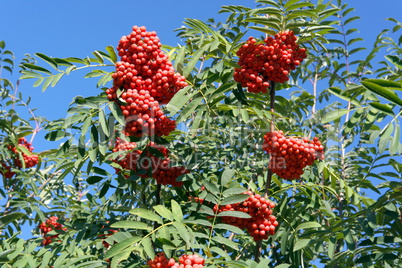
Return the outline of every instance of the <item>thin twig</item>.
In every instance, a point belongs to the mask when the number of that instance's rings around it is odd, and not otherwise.
[[[276,86],[275,82],[271,81],[270,82],[270,89],[269,87],[270,93],[269,91],[270,97],[270,106],[271,116],[270,127],[270,131],[273,132],[275,131],[275,123],[274,125],[275,117],[274,113],[275,111],[275,86]],[[264,192],[264,197],[267,198],[271,183],[272,179],[272,171],[269,167],[268,172],[267,179]],[[258,263],[260,259],[261,251],[262,253],[262,242],[261,240],[256,242],[255,259],[256,262]]]
[[[271,113],[270,130],[272,132],[276,131],[275,130],[275,123],[274,125],[275,117],[274,113],[275,111],[275,86],[276,86],[275,82],[271,81],[270,84],[270,110],[272,114]],[[264,194],[265,199],[268,195],[272,179],[272,173],[271,169],[268,169],[268,174]]]

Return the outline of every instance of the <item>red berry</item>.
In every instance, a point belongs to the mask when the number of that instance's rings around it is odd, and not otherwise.
[[[292,31],[284,31],[275,35],[275,38],[269,37],[264,40],[264,43],[257,43],[255,39],[251,36],[248,40],[237,52],[239,59],[238,63],[242,68],[236,68],[234,74],[234,80],[240,83],[243,87],[247,87],[249,92],[260,93],[266,93],[270,81],[279,83],[283,83],[289,79],[288,77],[290,70],[294,70],[306,57],[305,49],[300,47],[296,43],[297,38],[294,35]]]
[[[315,160],[323,160],[324,156],[324,148],[319,141],[318,138],[314,138],[312,142],[306,138],[300,139],[291,137],[287,138],[284,136],[282,131],[268,132],[264,137],[263,150],[270,154],[271,158],[269,165],[270,170],[282,178],[291,180],[300,178],[303,173],[303,169],[308,165],[312,165]]]

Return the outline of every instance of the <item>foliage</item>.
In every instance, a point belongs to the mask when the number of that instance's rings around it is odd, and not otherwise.
[[[400,119],[402,111],[402,62],[401,37],[394,38],[400,31],[401,23],[394,19],[389,19],[395,26],[379,33],[371,49],[360,46],[362,40],[351,25],[358,19],[345,1],[256,0],[257,7],[223,6],[221,13],[228,16],[225,21],[186,19],[184,27],[176,30],[183,44],[177,47],[163,46],[176,70],[186,77],[189,86],[179,91],[163,109],[178,125],[176,131],[165,137],[127,138],[143,151],[150,140],[166,146],[175,162],[186,167],[191,172],[180,177],[184,187],[158,186],[154,179],[132,173],[128,177],[116,172],[119,154],[111,151],[125,124],[123,115],[116,102],[109,102],[105,92],[111,85],[114,64],[118,61],[118,54],[112,46],[96,51],[88,58],[56,58],[37,53],[32,57],[28,56],[19,64],[21,75],[15,85],[11,81],[16,69],[12,52],[6,49],[4,41],[0,42],[0,86],[1,90],[0,147],[2,162],[10,158],[9,144],[18,145],[18,138],[31,136],[32,143],[38,131],[46,131],[46,140],[54,142],[53,149],[37,153],[40,158],[38,166],[27,169],[15,169],[15,179],[4,179],[0,190],[1,202],[0,225],[0,262],[6,267],[142,267],[159,252],[164,252],[168,258],[194,252],[205,257],[207,267],[357,267],[399,267],[402,263],[401,181],[402,165],[397,159],[402,154]],[[238,68],[236,52],[249,36],[261,39],[283,30],[292,30],[300,37],[298,43],[309,51],[308,58],[291,74],[289,82],[276,85],[275,110],[270,104],[272,95],[249,93],[233,80],[234,68]],[[306,169],[300,180],[288,182],[269,172],[269,157],[262,149],[264,134],[272,130],[272,126],[290,135],[312,137],[317,136],[325,147],[325,159]],[[32,86],[55,90],[70,73],[81,69],[89,70],[83,78],[98,78],[93,96],[74,98],[68,111],[68,117],[50,121],[36,115],[17,88],[21,80],[34,79]],[[274,211],[279,223],[275,234],[260,242],[255,242],[246,231],[221,221],[222,216],[247,217],[246,213],[225,211],[220,214],[213,207],[244,202],[246,190],[265,195],[276,204]],[[54,230],[48,235],[58,235],[54,242],[43,247],[38,225],[55,214],[66,230]],[[22,226],[32,229],[32,239],[21,239]],[[20,116],[17,107],[29,112],[27,117]]]

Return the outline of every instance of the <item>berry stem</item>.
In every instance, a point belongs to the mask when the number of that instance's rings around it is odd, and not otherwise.
[[[270,81],[270,111],[272,112],[271,116],[270,127],[270,132],[274,132],[275,130],[275,125],[274,123],[275,119],[275,115],[273,114],[275,111],[275,89],[276,83],[272,81]],[[268,172],[266,185],[264,193],[264,195],[265,199],[268,195],[268,193],[270,186],[272,178],[272,170],[268,168]]]
[[[274,81],[270,81],[270,111],[273,113],[275,112],[275,89],[276,83]],[[272,114],[270,125],[270,130],[271,132],[275,131],[275,129],[274,122],[275,118],[274,114]]]
[[[156,196],[156,205],[159,205],[161,202],[161,184],[157,183]],[[160,225],[159,223],[155,221],[154,224],[154,229],[157,229]]]
[[[260,257],[262,249],[262,240],[258,240],[260,241],[256,241],[256,245],[255,258],[255,262],[259,263],[260,259]]]
[[[274,113],[275,111],[275,88],[276,84],[274,81],[270,81],[270,87],[269,91],[270,97],[270,111],[272,112],[271,116],[270,127],[270,132],[274,132],[275,130],[275,123],[274,125],[275,117]],[[264,193],[264,197],[267,198],[269,189],[270,189],[270,185],[272,180],[272,171],[269,167],[268,172],[267,179],[265,188]],[[260,240],[256,242],[255,260],[258,264],[259,261],[262,249],[262,240]]]

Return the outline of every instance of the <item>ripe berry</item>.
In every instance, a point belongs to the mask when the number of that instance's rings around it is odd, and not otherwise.
[[[121,154],[113,161],[119,164],[121,168],[116,168],[116,172],[118,173],[124,170],[130,170],[142,177],[151,177],[155,178],[158,184],[168,185],[168,184],[176,187],[180,187],[184,184],[181,182],[177,182],[176,179],[180,176],[189,172],[184,166],[170,166],[171,164],[169,157],[168,159],[169,150],[162,145],[158,145],[151,141],[143,151],[136,149],[137,145],[133,142],[130,142],[117,138],[113,152],[121,152]],[[155,150],[159,151],[160,157],[154,155]]]
[[[61,230],[66,231],[67,229],[68,228],[61,226],[63,225],[57,222],[58,218],[57,216],[52,216],[44,222],[40,224],[39,224],[38,228],[39,228],[42,235],[44,239],[42,243],[43,245],[47,245],[54,241],[53,240],[53,239],[58,237],[60,235],[59,234],[48,236],[46,234],[51,231],[54,230]]]
[[[121,61],[116,63],[116,71],[112,76],[114,84],[112,88],[106,90],[107,98],[118,103],[126,120],[125,133],[128,136],[141,137],[146,134],[150,136],[154,135],[159,136],[167,135],[175,129],[175,121],[166,117],[160,107],[160,105],[167,104],[178,91],[187,85],[184,77],[175,72],[172,64],[169,60],[167,55],[161,50],[161,43],[155,32],[147,32],[145,27],[140,27],[134,26],[132,33],[121,38],[117,47]]]
[[[234,74],[234,80],[241,83],[242,87],[247,87],[249,92],[257,93],[261,92],[266,93],[271,81],[278,83],[283,83],[289,80],[288,76],[291,70],[293,70],[307,57],[305,48],[300,48],[296,42],[297,38],[292,31],[285,31],[276,34],[274,38],[270,37],[266,38],[263,43],[257,43],[256,39],[250,37],[247,41],[237,52],[239,59],[238,63],[242,68],[236,68]]]
[[[18,147],[25,147],[31,154],[27,154],[17,149],[15,146],[11,145],[8,146],[8,150],[10,150],[13,159],[10,159],[6,162],[1,163],[2,168],[0,168],[0,173],[6,178],[11,178],[16,174],[10,170],[13,168],[22,169],[23,167],[27,168],[31,168],[37,164],[39,159],[38,155],[32,154],[33,148],[31,143],[27,142],[25,138],[23,137],[18,139]]]
[[[252,218],[239,218],[235,217],[227,216],[222,217],[222,221],[227,224],[230,224],[238,227],[242,229],[246,229],[248,232],[254,239],[256,241],[267,239],[269,235],[273,235],[275,232],[275,227],[279,225],[277,221],[276,222],[276,217],[272,215],[272,211],[271,209],[275,207],[274,203],[262,197],[258,194],[254,195],[250,190],[244,193],[250,195],[250,197],[244,201],[240,203],[231,204],[218,207],[216,204],[213,210],[218,212],[227,211],[238,211],[243,212],[249,214]]]
[[[316,137],[310,142],[307,137],[302,139],[291,137],[287,138],[283,135],[283,131],[275,131],[264,134],[264,139],[263,150],[270,154],[271,157],[269,165],[270,170],[281,178],[291,180],[300,178],[304,171],[302,170],[307,166],[313,164],[315,160],[324,160],[324,148]]]

